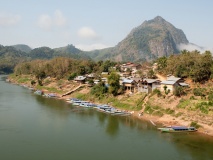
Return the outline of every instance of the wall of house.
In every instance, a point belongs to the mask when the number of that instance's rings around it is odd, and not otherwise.
[[[169,85],[161,84],[161,89],[160,89],[163,93],[164,91],[164,86],[167,86],[167,90],[170,90],[170,92],[173,92],[174,88],[174,86],[173,85]]]
[[[152,91],[155,89],[159,89],[160,91],[161,85],[157,83],[153,83],[152,86]]]

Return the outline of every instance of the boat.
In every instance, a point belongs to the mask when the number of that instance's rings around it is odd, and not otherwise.
[[[194,132],[198,130],[194,127],[190,127],[180,126],[167,126],[169,127],[158,128],[158,130],[160,130],[162,132]]]
[[[53,93],[46,93],[48,94],[44,94],[44,96],[49,98],[53,98],[57,97],[57,95]]]
[[[111,110],[112,107],[113,109],[113,107],[106,104],[101,104],[103,105],[97,105],[97,107],[93,107],[99,111],[104,112],[106,112],[107,110]]]
[[[33,93],[39,95],[43,95],[43,91],[39,90],[37,90]]]
[[[84,103],[86,104],[82,107],[89,108],[96,107],[98,105],[91,103]]]

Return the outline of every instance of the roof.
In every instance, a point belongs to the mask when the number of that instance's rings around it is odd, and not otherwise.
[[[78,81],[84,80],[87,78],[83,76],[78,76],[73,80],[78,80],[76,81],[80,80]]]
[[[143,79],[143,81],[146,81],[148,83],[153,83],[157,81],[161,81],[157,79],[145,79],[147,78]]]
[[[172,85],[173,85],[177,82],[175,81],[171,81],[165,80],[167,81],[162,81],[161,84]]]
[[[182,86],[185,87],[189,86],[189,84],[185,83],[178,83]]]
[[[137,77],[131,79],[134,80],[137,82],[142,81],[142,79],[140,78],[135,78]]]
[[[173,130],[180,129],[188,129],[188,127],[182,126],[172,126],[171,128],[175,129]]]
[[[180,78],[173,76],[169,76],[167,79],[167,81],[175,81],[176,82],[182,78]]]
[[[123,79],[122,83],[131,83],[135,80],[130,79]]]

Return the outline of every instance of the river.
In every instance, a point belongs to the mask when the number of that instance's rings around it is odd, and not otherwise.
[[[178,133],[173,134],[165,133],[161,133],[149,122],[139,120],[132,117],[113,116],[98,112],[93,109],[83,109],[74,107],[62,100],[47,98],[33,94],[30,90],[20,86],[11,84],[4,81],[4,76],[1,76],[0,85],[0,159],[3,160],[79,160],[134,160],[142,159],[147,160],[163,160],[167,159],[178,160],[213,160],[213,138],[197,133]]]

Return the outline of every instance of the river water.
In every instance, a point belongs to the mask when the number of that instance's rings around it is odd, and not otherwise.
[[[0,84],[0,159],[3,160],[79,160],[134,160],[142,159],[147,160],[163,160],[167,159],[178,160],[213,160],[213,138],[197,133],[178,133],[173,134],[165,133],[161,133],[149,122],[143,121],[130,117],[113,116],[98,112],[92,109],[84,109],[73,107],[62,100],[47,98],[33,94],[31,91],[23,87],[7,83],[1,77]]]

